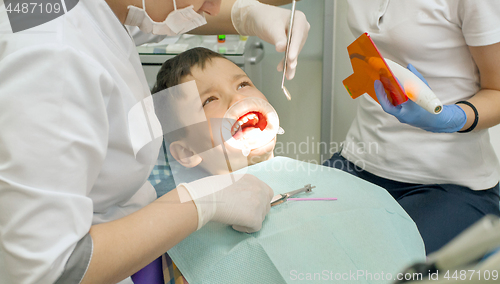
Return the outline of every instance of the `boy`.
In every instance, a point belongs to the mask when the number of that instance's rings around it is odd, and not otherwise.
[[[229,108],[245,98],[255,98],[267,101],[266,97],[256,88],[243,70],[220,54],[204,48],[194,48],[180,54],[164,63],[157,76],[157,81],[152,90],[157,115],[163,125],[168,124],[172,130],[164,130],[165,136],[165,141],[162,147],[159,163],[165,161],[167,157],[175,179],[175,184],[170,174],[163,175],[163,180],[158,180],[159,173],[169,169],[166,163],[157,165],[151,175],[150,180],[157,190],[158,197],[174,188],[176,184],[193,181],[208,175],[228,173],[256,163],[270,159],[273,155],[273,150],[276,142],[275,138],[266,144],[250,151],[246,157],[242,153],[241,149],[235,149],[227,143],[221,144],[222,140],[218,134],[222,126],[222,119]],[[250,123],[248,117],[258,121],[257,115],[248,113],[255,112],[260,115],[262,111],[262,106],[250,103],[238,115],[247,123],[240,126],[244,127]],[[267,131],[270,125],[256,131]],[[238,126],[236,117],[230,122]],[[193,119],[194,116],[200,116],[200,112],[203,119]],[[260,116],[261,123],[267,118]],[[194,98],[193,94],[199,93],[199,97]]]
[[[151,174],[149,179],[155,188],[159,197],[173,189],[182,182],[190,182],[214,174],[222,174],[237,170],[272,158],[276,140],[275,138],[268,142],[264,146],[253,149],[245,157],[240,149],[235,149],[225,142],[223,148],[220,141],[228,139],[218,139],[217,135],[222,125],[222,119],[229,108],[245,98],[255,98],[267,101],[266,97],[256,88],[243,70],[221,55],[206,48],[195,48],[186,51],[165,62],[157,75],[157,80],[152,90],[157,115],[164,128],[164,140],[157,163]],[[166,254],[164,274],[165,283],[183,283],[180,273]],[[244,115],[250,112],[257,111],[265,112],[261,105],[247,104],[240,116],[246,116],[243,126],[250,123],[248,117],[255,119],[256,115]],[[146,275],[159,272],[161,265],[156,265],[157,260],[133,277],[136,283],[141,283],[139,274]],[[201,114],[205,119],[191,119]],[[237,119],[229,120],[232,124],[237,125]]]

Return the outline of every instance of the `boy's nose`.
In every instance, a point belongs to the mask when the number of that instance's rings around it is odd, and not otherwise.
[[[199,11],[199,12],[202,11],[209,15],[214,16],[216,16],[220,11],[221,1],[223,0],[208,0],[204,2]]]
[[[228,107],[228,108],[231,107],[231,106],[245,98],[247,97],[239,93],[234,93],[236,94],[232,95],[229,106]]]

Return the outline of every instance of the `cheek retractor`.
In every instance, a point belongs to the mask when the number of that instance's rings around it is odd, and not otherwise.
[[[284,130],[279,125],[279,118],[274,108],[266,101],[259,98],[250,97],[239,101],[230,107],[225,114],[222,122],[221,135],[224,141],[233,148],[240,149],[245,156],[248,156],[251,150],[259,148],[265,145],[274,139],[277,134],[283,134]]]

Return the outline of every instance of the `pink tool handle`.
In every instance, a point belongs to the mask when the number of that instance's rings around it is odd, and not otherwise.
[[[337,198],[288,198],[288,200],[301,201],[330,201],[337,200]]]

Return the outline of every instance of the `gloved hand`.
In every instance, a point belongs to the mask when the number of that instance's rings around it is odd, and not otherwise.
[[[397,106],[393,106],[389,101],[383,85],[379,80],[375,80],[374,86],[377,98],[384,111],[396,117],[399,121],[422,129],[427,131],[439,133],[452,133],[460,130],[465,125],[467,118],[465,112],[457,105],[444,105],[442,111],[438,114],[434,114],[430,113],[409,99],[409,100]],[[428,84],[421,74],[410,64],[406,67],[428,85]]]
[[[233,229],[243,232],[250,233],[255,232],[261,229],[262,223],[270,209],[270,202],[273,196],[273,191],[269,186],[254,176],[249,174],[241,175],[232,175],[218,175],[205,178],[186,184],[180,184],[178,188],[185,188],[196,205],[198,213],[198,230],[209,221],[214,221],[234,226]],[[181,202],[187,201],[186,198],[181,197]],[[233,178],[237,181],[232,182]]]
[[[284,52],[286,48],[287,36],[291,10],[263,4],[255,0],[237,0],[232,8],[231,17],[233,25],[240,35],[257,36],[269,43],[273,44],[278,52]],[[294,77],[296,69],[298,56],[307,38],[310,26],[303,12],[296,10],[293,29],[287,62],[287,68],[286,77],[290,80]],[[278,71],[283,71],[283,59],[278,66]]]

